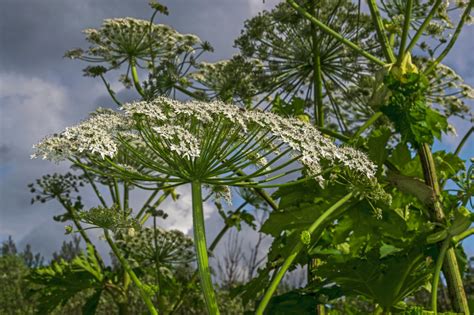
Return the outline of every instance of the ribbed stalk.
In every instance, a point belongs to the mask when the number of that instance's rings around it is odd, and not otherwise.
[[[453,247],[447,249],[446,256],[443,266],[443,272],[446,279],[449,295],[453,304],[455,311],[469,315],[470,313],[468,303],[462,281],[456,256]],[[444,212],[439,201],[440,192],[440,188],[436,173],[436,170],[430,146],[424,142],[419,151],[420,159],[424,175],[426,185],[432,188],[433,192],[432,198],[433,202],[431,208],[432,216],[435,221],[442,223],[446,220]]]
[[[201,183],[198,181],[191,181],[192,195],[193,219],[194,240],[199,274],[208,314],[212,315],[218,315],[219,311],[212,283],[210,270],[209,267],[208,256],[205,232]]]
[[[284,275],[298,255],[305,246],[305,245],[300,239],[291,252],[289,256],[287,256],[281,267],[273,278],[268,288],[265,293],[263,298],[258,307],[256,311],[256,315],[262,315],[271,298],[276,290]],[[333,214],[352,197],[353,193],[351,192],[343,197],[320,215],[307,230],[312,235],[325,221],[328,218]]]

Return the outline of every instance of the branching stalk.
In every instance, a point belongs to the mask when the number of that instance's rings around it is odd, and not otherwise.
[[[289,255],[285,260],[268,287],[261,302],[260,303],[256,311],[256,315],[263,315],[264,311],[270,300],[273,295],[286,272],[289,268],[298,255],[305,246],[305,245],[300,239]],[[312,234],[333,214],[353,196],[352,191],[343,197],[324,212],[318,218],[307,230],[311,234]]]
[[[309,20],[314,24],[320,28],[321,30],[334,38],[338,41],[352,49],[369,60],[379,65],[383,66],[387,64],[375,56],[369,53],[351,41],[347,39],[314,17],[304,9],[300,6],[293,0],[287,0],[287,3],[300,13],[303,16]]]
[[[439,7],[442,2],[442,0],[436,0],[436,1],[433,6],[428,15],[411,40],[411,41],[406,50],[406,52],[410,52],[415,46],[422,35],[426,28],[429,24],[434,15],[437,11]]]
[[[324,127],[323,97],[322,88],[322,74],[321,63],[318,44],[318,39],[315,24],[311,23],[312,39],[312,48],[313,70],[313,91],[314,113],[315,125],[319,127]],[[311,2],[313,14],[316,16],[316,12],[315,5],[316,0],[312,0]]]
[[[470,15],[470,12],[474,3],[474,1],[470,0],[468,3],[462,16],[455,31],[452,36],[451,39],[447,45],[441,53],[431,65],[425,70],[424,74],[427,75],[433,71],[439,63],[443,62],[442,61],[446,56],[452,48],[456,42],[463,27],[465,22],[466,22]]]
[[[382,50],[386,58],[389,63],[395,63],[395,57],[391,46],[388,38],[386,34],[381,15],[375,0],[368,0],[367,2],[369,7],[372,18],[374,21],[375,26],[378,38],[381,45]]]
[[[467,315],[470,315],[469,307],[464,288],[455,252],[453,248],[447,248],[445,261],[443,267],[443,271],[447,284],[450,297],[456,312],[462,312]],[[440,188],[436,173],[436,170],[430,146],[424,142],[419,150],[420,159],[424,175],[426,185],[432,188],[433,192],[431,210],[431,214],[434,221],[444,223],[446,220],[444,212],[439,201],[440,192]]]

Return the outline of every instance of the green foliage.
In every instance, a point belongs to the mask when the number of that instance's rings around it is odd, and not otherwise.
[[[402,135],[402,142],[408,142],[417,147],[422,143],[427,143],[432,144],[435,137],[441,139],[442,132],[446,132],[448,125],[446,117],[435,110],[430,108],[426,101],[426,93],[428,86],[428,81],[424,75],[420,73],[412,72],[403,73],[399,77],[391,72],[385,77],[385,83],[391,93],[387,103],[381,107],[382,112],[394,123],[396,130]]]
[[[87,246],[87,254],[79,255],[69,263],[63,260],[58,262],[53,261],[50,266],[34,269],[27,279],[37,286],[29,291],[29,296],[36,296],[38,303],[37,314],[49,314],[59,306],[64,306],[68,301],[79,293],[83,292],[92,293],[88,298],[82,310],[87,310],[90,314],[94,314],[107,279],[107,273],[105,274],[95,256],[94,250],[91,246]]]

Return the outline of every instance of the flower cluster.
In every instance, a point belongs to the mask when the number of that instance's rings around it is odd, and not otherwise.
[[[103,158],[106,156],[112,157],[116,155],[118,148],[117,143],[114,138],[114,134],[119,130],[126,130],[130,128],[130,122],[122,114],[106,109],[99,108],[89,119],[76,126],[67,128],[63,133],[46,138],[34,147],[36,151],[31,158],[41,157],[53,161],[60,161],[75,156],[80,156],[82,152],[98,153]]]
[[[247,58],[238,55],[229,60],[222,60],[214,63],[202,62],[196,65],[197,70],[190,74],[190,78],[195,80],[199,84],[204,86],[208,99],[219,99],[225,101],[232,101],[246,103],[250,101],[254,96],[259,94],[261,90],[265,85],[268,79],[265,75],[264,67],[261,61],[257,59]]]
[[[259,91],[262,95],[275,93],[285,101],[298,97],[304,99],[306,107],[315,102],[315,65],[315,52],[320,66],[324,101],[330,104],[327,108],[334,119],[343,124],[354,110],[351,103],[345,108],[341,108],[339,103],[335,103],[333,97],[336,92],[344,94],[348,87],[359,84],[360,79],[363,74],[371,73],[373,65],[355,53],[326,33],[315,27],[290,6],[283,1],[270,11],[264,11],[246,22],[240,37],[234,42],[243,56],[261,61],[265,78]],[[314,12],[311,8],[311,14],[341,34],[341,36],[357,43],[367,51],[375,55],[380,53],[378,44],[375,39],[373,24],[370,16],[361,12],[352,1],[332,1],[324,0],[314,2]],[[308,8],[308,1],[298,1],[302,7]],[[340,125],[341,130],[347,130],[346,126]]]
[[[92,208],[88,210],[82,210],[78,212],[78,216],[80,220],[85,223],[90,224],[97,227],[110,230],[114,232],[133,229],[138,229],[139,225],[138,221],[128,215],[131,213],[131,208],[126,211],[122,211],[118,205],[113,205],[112,207],[108,208],[100,206]]]
[[[117,240],[118,246],[127,254],[127,258],[135,260],[141,266],[156,264],[168,266],[179,264],[186,264],[194,260],[194,253],[192,240],[181,232],[177,230],[166,231],[160,228],[153,229],[151,228],[145,228],[135,232],[132,235],[128,234],[124,235],[122,239]]]
[[[152,56],[156,58],[164,58],[171,57],[177,54],[193,50],[194,45],[202,43],[197,36],[190,34],[181,34],[167,25],[157,24],[150,24],[150,21],[127,17],[123,18],[106,19],[100,28],[96,29],[85,29],[86,40],[92,45],[86,52],[81,49],[74,49],[66,52],[65,56],[74,59],[82,59],[86,61],[99,62],[107,62],[114,68],[118,66],[124,61],[133,58],[137,60],[142,60],[149,61]]]
[[[65,174],[59,174],[55,173],[52,175],[45,175],[41,178],[36,180],[36,183],[32,183],[28,185],[31,193],[35,194],[35,198],[32,198],[31,203],[37,202],[39,201],[43,203],[52,199],[59,198],[68,201],[72,198],[74,194],[79,192],[79,187],[84,187],[84,179],[82,176],[78,176],[69,172]],[[75,197],[80,200],[80,196]]]
[[[159,172],[188,180],[199,176],[200,180],[219,177],[234,172],[236,167],[245,168],[253,164],[257,169],[254,173],[255,177],[279,171],[299,160],[308,170],[311,175],[318,177],[323,172],[322,162],[331,166],[340,165],[369,177],[375,176],[375,167],[363,153],[349,147],[339,147],[309,124],[293,118],[284,118],[276,114],[257,110],[245,110],[236,106],[217,101],[208,103],[196,101],[183,102],[161,97],[151,102],[135,102],[122,106],[123,113],[102,110],[77,126],[68,128],[62,133],[46,139],[36,146],[36,156],[54,160],[64,159],[73,155],[86,153],[90,156],[114,158],[119,148],[128,152],[131,158],[135,158]],[[129,134],[142,138],[142,143],[149,147],[150,155],[142,155],[134,142],[124,141]],[[265,165],[257,165],[254,158],[258,152],[259,162],[269,160]]]
[[[435,70],[430,74],[429,81],[429,86],[427,96],[427,100],[437,105],[445,116],[449,116],[453,115],[468,119],[472,117],[469,106],[466,102],[474,99],[474,88],[465,83],[461,76],[458,75],[454,70],[447,66],[442,64],[438,64]]]

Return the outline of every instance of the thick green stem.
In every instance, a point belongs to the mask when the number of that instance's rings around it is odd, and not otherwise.
[[[208,256],[205,232],[205,228],[202,197],[201,183],[195,180],[191,182],[192,194],[193,222],[194,238],[198,269],[201,282],[201,285],[206,304],[207,310],[210,315],[218,315],[219,311],[212,283],[211,275],[209,267]]]
[[[411,41],[406,50],[406,52],[410,52],[412,50],[430,22],[436,12],[438,8],[442,2],[442,0],[436,0],[435,4],[433,6],[428,15],[413,37]]]
[[[104,229],[104,234],[106,239],[114,254],[120,262],[125,271],[130,277],[133,282],[137,287],[140,295],[149,310],[150,314],[154,315],[158,315],[158,312],[154,306],[150,298],[149,294],[142,283],[136,275],[131,267],[126,260],[121,254],[119,250],[110,236],[107,230]]]
[[[469,308],[456,256],[453,248],[449,248],[447,251],[445,261],[443,267],[443,272],[446,279],[449,294],[454,306],[456,312],[462,312],[467,315],[470,314]],[[432,219],[437,222],[441,223],[445,223],[446,219],[445,215],[439,200],[440,192],[440,188],[436,173],[436,170],[430,146],[426,143],[421,145],[419,152],[420,158],[426,185],[432,188],[433,194],[432,199],[433,201],[430,208]]]
[[[300,6],[293,0],[287,0],[287,3],[295,9],[299,13],[321,29],[324,32],[328,34],[343,44],[352,49],[369,60],[379,65],[384,66],[386,63],[381,60],[363,49],[356,44],[342,36],[342,35],[332,29],[314,17],[304,9]]]
[[[470,0],[468,3],[466,8],[460,20],[456,29],[451,38],[451,39],[447,45],[441,53],[431,65],[424,72],[425,75],[427,75],[433,71],[439,63],[443,62],[442,61],[446,56],[452,48],[457,40],[465,22],[467,21],[470,16],[470,12],[474,3],[474,1]]]
[[[381,45],[382,50],[385,56],[389,63],[395,63],[395,57],[384,27],[382,18],[375,0],[368,0],[367,2],[369,7],[372,18],[374,22],[378,38]]]
[[[140,84],[136,66],[136,62],[135,59],[132,58],[130,61],[130,65],[133,83],[134,83],[134,86],[137,91],[142,97],[144,96],[144,92]]]
[[[433,277],[431,292],[431,308],[435,315],[437,314],[437,294],[440,275],[443,263],[445,256],[450,244],[451,240],[452,239],[448,237],[443,241],[438,258],[437,259],[434,272]]]
[[[401,38],[401,41],[398,54],[397,64],[400,65],[403,58],[405,54],[405,48],[409,33],[411,17],[412,14],[413,0],[407,0],[406,4],[406,8],[404,16],[404,23],[403,30]]]
[[[208,253],[212,254],[212,253],[225,234],[231,227],[227,219],[224,226],[221,230],[217,235],[211,244],[208,249]],[[169,315],[174,314],[178,311],[181,306],[185,296],[189,291],[189,289],[184,289],[181,293],[181,294],[178,300],[172,309],[171,313]],[[239,213],[248,203],[247,201],[243,203],[240,206],[228,216],[229,219],[235,214]],[[199,273],[195,272],[189,281],[189,283],[194,283],[194,281],[196,281],[198,274]]]
[[[285,260],[268,287],[261,302],[260,303],[256,311],[256,315],[262,315],[265,309],[274,293],[277,289],[279,284],[283,278],[286,272],[289,268],[300,252],[305,246],[305,245],[300,239],[289,255]],[[322,224],[344,204],[352,197],[353,193],[351,192],[343,197],[324,212],[318,218],[307,230],[310,234],[314,233]]]

